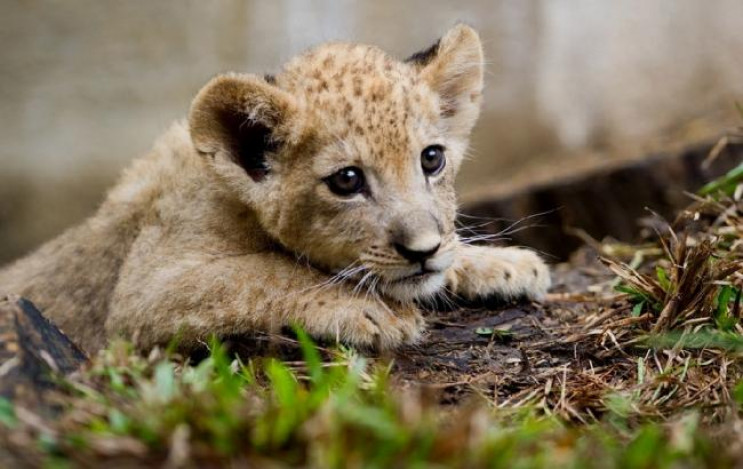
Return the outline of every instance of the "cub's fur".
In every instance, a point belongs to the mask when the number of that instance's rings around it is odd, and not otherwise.
[[[448,32],[436,45],[406,61],[398,61],[373,46],[337,43],[323,45],[291,60],[275,78],[233,73],[213,79],[195,96],[187,122],[176,122],[156,144],[150,154],[134,162],[93,217],[0,272],[0,290],[22,294],[37,303],[54,322],[89,352],[99,350],[111,336],[123,335],[145,348],[178,338],[186,348],[213,334],[224,336],[259,331],[275,331],[295,322],[316,336],[385,349],[416,340],[425,324],[415,302],[448,289],[451,294],[470,299],[491,296],[540,298],[549,286],[548,268],[534,253],[522,249],[467,246],[460,242],[454,228],[456,205],[453,184],[480,108],[483,79],[483,59],[480,39],[474,30],[461,24]]]

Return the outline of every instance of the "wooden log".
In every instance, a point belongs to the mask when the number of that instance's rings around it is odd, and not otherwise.
[[[582,245],[583,241],[572,234],[571,229],[579,228],[597,240],[610,236],[622,241],[633,241],[639,233],[638,221],[650,215],[649,209],[671,220],[677,211],[692,201],[683,191],[696,191],[704,184],[722,175],[743,161],[743,144],[729,144],[710,165],[702,165],[714,144],[708,143],[690,147],[677,154],[661,154],[556,180],[547,184],[521,189],[509,194],[482,198],[463,207],[461,225],[482,225],[482,219],[496,219],[486,226],[472,230],[485,234],[496,234],[505,230],[510,244],[530,246],[558,259],[566,259],[568,255]],[[536,214],[543,214],[524,221],[524,225],[535,226],[512,234],[506,232],[514,222]]]
[[[0,299],[0,397],[14,401],[19,400],[28,405],[40,404],[45,407],[45,393],[56,388],[58,377],[70,373],[87,361],[85,354],[36,308],[29,300],[11,296]]]

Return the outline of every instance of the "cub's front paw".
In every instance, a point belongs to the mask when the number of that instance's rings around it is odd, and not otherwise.
[[[532,251],[516,248],[499,248],[480,246],[462,246],[457,253],[457,258],[448,273],[449,288],[458,296],[467,300],[475,300],[496,297],[507,299],[523,298],[538,300],[544,297],[551,283],[549,269],[542,259]]]
[[[389,305],[379,300],[352,298],[342,298],[331,304],[326,304],[322,314],[309,315],[305,319],[305,327],[312,335],[345,343],[353,346],[381,350],[392,350],[404,344],[414,343],[419,339],[426,323],[417,307],[394,304]]]
[[[368,302],[357,315],[348,318],[348,333],[345,341],[355,345],[370,346],[378,350],[392,350],[404,344],[415,343],[420,337],[425,325],[424,320],[419,310],[415,306],[388,305],[378,300]]]

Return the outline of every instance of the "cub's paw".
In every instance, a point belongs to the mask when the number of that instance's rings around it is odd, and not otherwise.
[[[306,329],[313,335],[348,344],[356,347],[372,349],[381,351],[394,349],[404,344],[416,343],[425,327],[425,322],[421,313],[416,307],[393,304],[389,305],[378,300],[370,300],[355,298],[339,299],[339,300],[320,315],[306,319]]]
[[[542,259],[532,251],[516,248],[499,248],[480,246],[462,246],[457,253],[457,258],[448,273],[449,288],[459,297],[471,301],[493,298],[511,299],[522,298],[537,300],[543,298],[551,284],[549,269]]]
[[[425,322],[419,310],[413,306],[389,305],[378,300],[369,302],[355,318],[349,318],[348,332],[345,342],[361,346],[370,346],[378,350],[391,350],[403,345],[417,342],[425,326]]]

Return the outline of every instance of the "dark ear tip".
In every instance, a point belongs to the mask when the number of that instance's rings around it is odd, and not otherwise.
[[[427,65],[437,56],[439,49],[441,40],[439,39],[432,45],[425,49],[415,53],[406,59],[405,58],[405,62],[418,66],[423,67]]]
[[[471,25],[463,22],[459,22],[446,32],[443,37],[427,48],[415,53],[404,61],[419,67],[424,67],[434,60],[438,56],[442,49],[442,44],[445,50],[449,48],[452,44],[466,43],[479,45],[481,42],[479,34]]]

